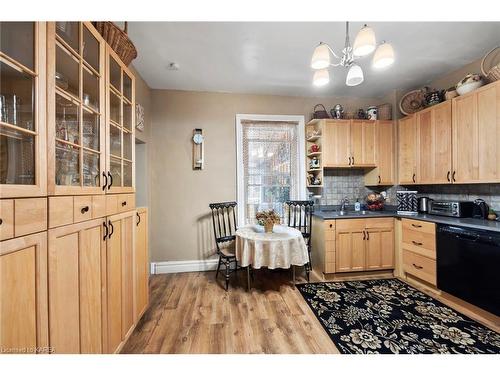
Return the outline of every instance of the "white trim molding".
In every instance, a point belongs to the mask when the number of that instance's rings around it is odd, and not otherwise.
[[[150,274],[164,274],[173,273],[192,272],[211,271],[216,270],[218,262],[218,257],[213,259],[201,260],[175,261],[153,262],[150,263]]]
[[[270,115],[248,114],[237,114],[235,123],[236,129],[236,146],[237,160],[236,183],[238,210],[238,221],[240,224],[245,222],[244,217],[244,210],[245,206],[244,201],[243,170],[244,170],[243,161],[242,138],[243,134],[242,127],[242,121],[247,120],[253,121],[284,122],[296,122],[298,127],[298,156],[299,190],[299,197],[293,199],[306,199],[307,195],[306,182],[305,159],[305,118],[301,115]]]

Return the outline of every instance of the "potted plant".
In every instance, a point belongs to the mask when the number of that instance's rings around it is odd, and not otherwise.
[[[256,217],[258,224],[264,226],[265,233],[271,233],[275,224],[279,224],[280,222],[280,216],[273,210],[266,210],[268,211],[263,211],[257,212]]]

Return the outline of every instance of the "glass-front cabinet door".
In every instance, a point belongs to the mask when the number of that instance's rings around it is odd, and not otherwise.
[[[135,158],[135,140],[134,136],[135,128],[135,78],[128,68],[124,65],[108,45],[107,50],[107,76],[106,91],[108,112],[107,121],[107,141],[108,155],[107,162],[108,180],[107,191],[111,193],[134,192],[135,182],[134,162]]]
[[[45,116],[46,82],[45,58],[46,54],[46,22],[0,22],[0,198],[34,196],[45,196],[47,187],[46,178],[46,120]]]
[[[48,46],[47,51],[48,101],[48,185],[49,195],[102,194],[106,192],[107,172],[106,168],[105,111],[105,43],[99,34],[89,22],[50,22],[47,27]]]

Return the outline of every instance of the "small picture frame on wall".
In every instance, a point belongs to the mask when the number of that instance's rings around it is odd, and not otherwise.
[[[144,132],[144,107],[140,104],[136,103],[136,112],[135,110],[136,116],[136,129],[142,132],[143,130]]]

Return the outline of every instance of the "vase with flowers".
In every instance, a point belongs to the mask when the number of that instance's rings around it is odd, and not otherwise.
[[[269,233],[273,232],[273,228],[275,224],[279,224],[280,222],[280,216],[273,210],[266,210],[268,211],[263,211],[257,212],[256,217],[258,224],[264,226],[265,233]]]

